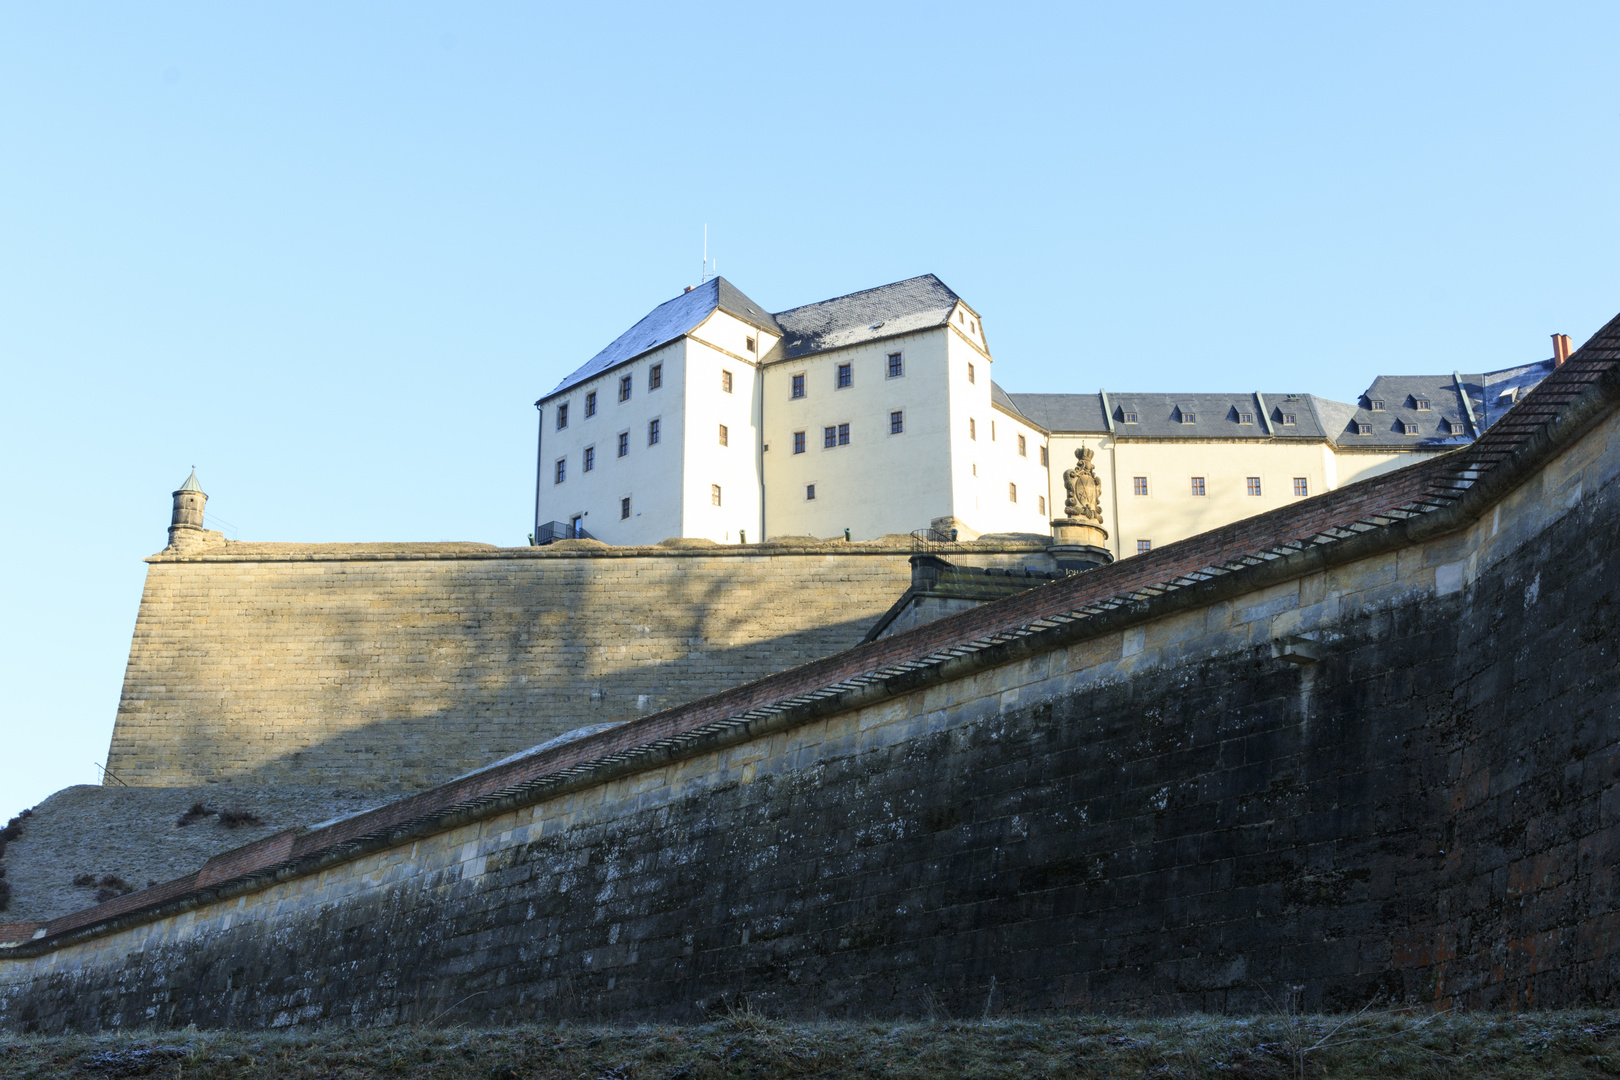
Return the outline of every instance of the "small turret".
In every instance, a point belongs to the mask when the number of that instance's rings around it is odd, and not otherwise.
[[[204,518],[207,496],[200,487],[193,465],[191,474],[179,489],[173,492],[173,508],[169,536],[169,547],[181,546],[181,534],[195,530],[194,538],[200,539],[204,526]]]

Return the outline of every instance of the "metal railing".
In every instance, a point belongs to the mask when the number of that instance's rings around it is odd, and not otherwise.
[[[594,539],[583,527],[570,522],[553,521],[541,524],[533,540],[535,547],[566,539]]]

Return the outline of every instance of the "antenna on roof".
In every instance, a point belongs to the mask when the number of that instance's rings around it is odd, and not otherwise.
[[[709,264],[707,248],[707,224],[705,223],[703,231],[703,250],[702,271],[700,277],[700,284],[704,284],[708,280],[709,274]]]

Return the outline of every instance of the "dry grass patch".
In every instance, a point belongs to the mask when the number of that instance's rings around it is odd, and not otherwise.
[[[0,1080],[54,1077],[296,1078],[346,1080],[374,1077],[430,1077],[454,1080],[731,1080],[735,1078],[1042,1078],[1222,1078],[1226,1080],[1409,1078],[1416,1080],[1607,1077],[1620,1075],[1620,1014],[1604,1012],[1419,1015],[1368,1012],[1357,1017],[1185,1017],[1153,1020],[1086,1017],[886,1022],[793,1022],[743,1012],[702,1026],[525,1025],[489,1030],[454,1028],[333,1029],[268,1032],[183,1031],[52,1037],[0,1035]]]

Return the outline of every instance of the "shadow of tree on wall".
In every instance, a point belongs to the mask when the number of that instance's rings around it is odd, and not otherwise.
[[[861,557],[586,559],[315,563],[204,563],[153,565],[108,766],[131,783],[333,784],[399,790],[433,785],[581,726],[628,720],[853,647],[910,582],[907,555]]]

